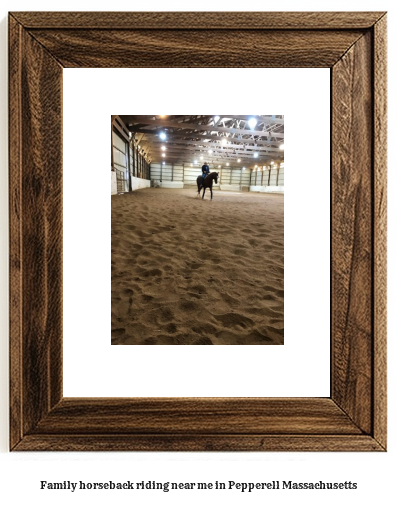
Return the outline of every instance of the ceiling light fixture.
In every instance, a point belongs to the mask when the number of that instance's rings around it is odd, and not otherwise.
[[[252,130],[255,128],[258,122],[257,121],[255,118],[250,118],[248,122],[248,124]]]
[[[166,138],[166,134],[163,132],[161,132],[159,136],[161,138],[159,139],[165,140]]]

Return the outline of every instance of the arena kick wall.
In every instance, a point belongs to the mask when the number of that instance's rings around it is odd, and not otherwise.
[[[284,193],[284,163],[279,164],[275,164],[270,166],[265,166],[252,170],[251,176],[251,180],[250,191],[255,192],[278,193]]]
[[[112,159],[111,182],[111,194],[123,193],[136,190],[140,188],[150,187],[150,169],[149,165],[139,153],[132,146],[129,138],[121,131],[112,130]]]
[[[275,164],[268,167],[264,166],[256,169],[228,168],[220,168],[216,167],[210,170],[216,170],[221,174],[217,184],[213,187],[220,190],[237,191],[270,192],[284,193],[284,164]],[[186,164],[153,164],[151,166],[151,185],[155,187],[168,188],[187,188],[196,187],[196,181],[201,172],[200,166],[188,163]]]
[[[170,188],[196,188],[197,177],[201,174],[201,170],[200,165],[196,165],[188,163],[184,164],[157,164],[153,163],[151,166],[151,182],[153,187]],[[218,179],[218,184],[214,184],[215,189],[234,191],[241,191],[248,190],[250,183],[250,170],[244,170],[241,168],[226,168],[210,167],[211,172],[218,171],[220,175]]]

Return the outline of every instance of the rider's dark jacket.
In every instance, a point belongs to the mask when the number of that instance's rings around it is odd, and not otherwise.
[[[202,174],[203,178],[207,175],[208,175],[210,171],[209,170],[209,166],[205,164],[202,167]]]

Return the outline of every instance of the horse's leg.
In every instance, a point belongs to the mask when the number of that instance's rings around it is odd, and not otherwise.
[[[213,199],[213,195],[212,186],[210,187],[211,193],[211,201]]]
[[[204,185],[203,187],[203,194],[202,199],[204,199],[205,191],[206,191],[206,187]]]

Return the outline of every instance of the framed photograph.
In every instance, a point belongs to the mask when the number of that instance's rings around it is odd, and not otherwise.
[[[111,344],[116,345],[284,345],[284,115],[112,115],[112,169],[113,185],[111,203]],[[196,79],[189,80],[189,89],[184,91],[198,101],[200,96],[208,97],[208,93],[199,93],[203,83],[197,77],[196,68]],[[162,94],[169,100],[169,90],[164,90],[168,83],[162,83]],[[196,80],[198,91],[193,91]],[[175,79],[169,79],[173,88]],[[88,224],[82,223],[85,232]]]
[[[386,14],[382,12],[352,13],[191,13],[119,13],[18,12],[9,14],[10,236],[10,450],[22,451],[386,451]],[[236,68],[279,68],[312,67],[331,69],[331,396],[324,398],[244,398],[150,397],[128,398],[63,398],[62,338],[63,274],[62,196],[63,192],[63,68],[118,68],[122,67],[153,68]]]

